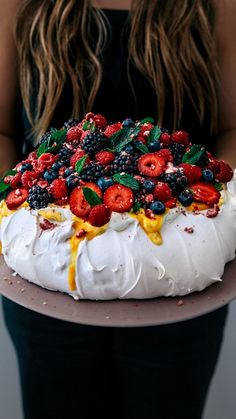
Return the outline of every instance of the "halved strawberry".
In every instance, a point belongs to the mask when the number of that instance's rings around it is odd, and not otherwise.
[[[171,199],[172,197],[172,191],[168,184],[163,182],[157,182],[156,186],[154,188],[153,192],[152,192],[155,199],[156,200],[160,201],[165,202]]]
[[[106,166],[107,165],[112,162],[115,158],[115,154],[111,152],[107,151],[103,150],[105,151],[99,151],[99,152],[95,154],[95,160],[102,165]]]
[[[88,221],[89,221],[91,225],[98,227],[100,227],[109,222],[111,215],[111,211],[103,204],[99,205],[97,205],[92,208],[89,215]]]
[[[229,164],[222,160],[223,161],[219,161],[219,171],[215,176],[218,181],[224,183],[228,182],[232,179],[233,175],[233,171]]]
[[[185,176],[186,176],[188,181],[188,185],[190,185],[195,182],[199,180],[202,176],[202,171],[200,167],[186,163],[182,163],[178,166],[182,168],[183,168],[183,172]]]
[[[138,169],[141,174],[151,177],[156,177],[160,175],[164,171],[166,164],[166,160],[161,156],[156,153],[147,153],[140,157],[138,161]]]
[[[170,209],[176,207],[177,199],[173,197],[174,198],[172,198],[165,202],[165,207]]]
[[[171,136],[171,141],[174,142],[179,143],[184,145],[188,145],[189,143],[188,137],[189,137],[188,133],[182,130],[178,130],[180,131],[175,131]]]
[[[71,193],[69,200],[70,210],[71,208],[72,213],[81,218],[86,219],[88,216],[90,212],[92,207],[90,205],[86,200],[83,193],[83,189],[81,188],[85,187],[89,188],[96,192],[101,199],[102,197],[102,192],[100,188],[95,184],[91,182],[84,182],[82,186],[79,186],[74,189]]]
[[[195,201],[199,202],[204,203],[211,206],[218,203],[220,198],[220,193],[212,184],[208,183],[201,182],[197,182],[191,185],[191,189],[193,193],[193,197]]]
[[[116,212],[121,213],[129,211],[132,207],[134,202],[134,195],[132,189],[120,184],[115,184],[107,188],[104,194],[103,199],[104,204],[112,211]]]
[[[6,204],[8,208],[8,209],[13,210],[20,206],[21,204],[25,202],[28,196],[28,190],[25,188],[19,188],[12,191],[11,191],[8,195],[6,199]]]

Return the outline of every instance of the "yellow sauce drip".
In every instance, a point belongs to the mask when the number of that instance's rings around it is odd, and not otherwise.
[[[0,254],[2,254],[2,242],[0,240]]]
[[[70,290],[72,291],[76,290],[75,275],[75,268],[78,249],[80,242],[85,239],[90,240],[99,235],[104,233],[107,228],[107,224],[101,227],[95,227],[81,219],[75,216],[74,215],[72,219],[73,221],[74,234],[71,238],[70,241],[71,255],[71,259],[69,267],[68,279],[69,285]]]
[[[1,200],[0,207],[0,223],[1,223],[3,218],[6,217],[10,216],[14,211],[8,209],[7,205],[6,204],[5,200],[4,199],[2,202]]]
[[[39,210],[38,213],[39,215],[48,220],[57,221],[57,222],[61,222],[65,221],[66,218],[58,211],[54,209],[49,209],[51,210]]]
[[[137,214],[128,214],[132,217],[138,220],[141,226],[144,230],[150,239],[154,244],[159,245],[163,243],[162,237],[160,233],[160,231],[162,227],[164,218],[166,213],[164,214],[159,215],[155,215],[153,219],[150,218],[145,215],[144,210],[140,210]]]

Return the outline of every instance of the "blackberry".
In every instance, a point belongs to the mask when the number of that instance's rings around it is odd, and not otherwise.
[[[38,209],[47,207],[49,203],[53,201],[52,195],[50,194],[46,188],[43,188],[37,185],[30,188],[29,193],[29,195],[27,201],[29,204],[30,208],[34,209]]]
[[[187,185],[187,177],[184,175],[183,175],[182,171],[178,170],[179,171],[169,173],[165,173],[161,175],[161,181],[166,182],[172,190],[173,194],[175,195],[180,193]]]
[[[125,151],[122,151],[119,156],[116,157],[112,163],[111,168],[114,174],[115,173],[122,173],[122,172],[134,174],[135,173],[137,165],[138,153],[132,154]]]
[[[104,167],[101,165],[97,163],[93,162],[91,162],[83,169],[80,175],[80,177],[82,180],[92,182],[97,180],[98,178],[103,177],[104,173]]]
[[[83,140],[81,144],[81,148],[90,156],[94,156],[94,154],[103,149],[107,141],[106,137],[104,135],[97,131],[96,131],[87,135]]]
[[[182,144],[177,143],[173,143],[169,145],[169,148],[173,156],[173,161],[174,165],[178,165],[182,163],[183,155],[185,154],[186,146],[185,146]]]
[[[39,139],[39,145],[40,145],[46,142],[56,130],[56,128],[51,128],[51,129],[43,134]]]
[[[73,118],[71,118],[63,124],[63,129],[70,129],[70,128],[75,126],[79,124],[79,119]]]
[[[145,199],[146,197],[145,193],[142,191],[136,191],[135,193],[134,202],[135,204],[138,203],[140,204],[142,208],[147,208],[148,206],[148,205]]]
[[[74,152],[65,144],[64,144],[59,151],[59,160],[65,164],[65,165],[69,165],[71,156]]]

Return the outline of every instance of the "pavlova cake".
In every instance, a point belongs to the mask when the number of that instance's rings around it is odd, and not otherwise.
[[[1,226],[0,230],[1,248],[6,264],[23,278],[48,289],[69,293],[73,298],[99,300],[133,298],[141,299],[162,296],[180,296],[201,290],[221,279],[226,263],[235,257],[236,241],[236,186],[231,167],[224,161],[216,160],[203,146],[192,144],[186,132],[178,131],[171,133],[154,124],[150,117],[138,122],[127,118],[123,122],[108,123],[102,115],[90,113],[81,120],[68,120],[60,130],[52,128],[41,137],[38,147],[23,161],[4,175],[0,183],[1,200],[0,209]]]

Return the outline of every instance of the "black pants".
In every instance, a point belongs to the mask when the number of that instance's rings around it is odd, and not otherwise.
[[[135,328],[107,328],[79,325],[53,319],[30,311],[4,298],[3,303],[6,324],[16,349],[19,364],[25,419],[93,419],[98,417],[114,419],[200,419],[202,414],[209,384],[212,377],[219,353],[227,311],[227,306],[210,314],[191,320],[166,326]]]

